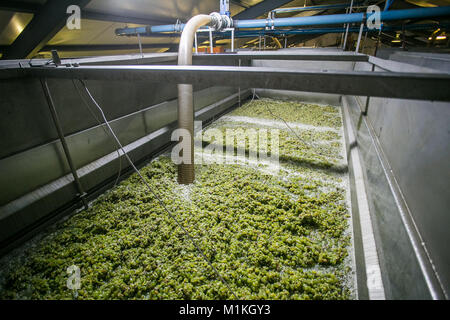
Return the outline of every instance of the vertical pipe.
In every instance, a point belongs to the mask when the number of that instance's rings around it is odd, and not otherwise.
[[[238,96],[239,94],[238,101],[238,106],[241,107],[241,89],[239,85],[238,92]],[[239,63],[238,66],[241,67],[241,59],[239,59]]]
[[[357,45],[355,51],[355,53],[358,53],[359,51],[360,44],[363,31],[364,25],[364,23],[361,23],[360,28],[359,34],[358,37]]]
[[[343,49],[345,52],[346,48],[348,34],[350,23],[347,23],[345,35],[344,40]],[[350,8],[349,10],[349,14],[353,13],[352,12],[353,4],[353,0],[351,0]]]
[[[212,54],[214,53],[213,48],[214,50],[213,45],[213,39],[212,34],[212,30],[210,27],[209,32],[210,48],[210,53]]]
[[[194,163],[194,119],[193,96],[193,86],[190,84],[178,84],[178,128],[186,130],[190,133],[190,159],[185,163],[178,164],[178,182],[181,184],[192,184],[195,178]],[[199,27],[212,23],[212,17],[208,15],[197,15],[189,20],[184,29],[181,36],[178,55],[178,65],[192,65],[192,57],[193,45],[195,34]]]
[[[141,40],[140,34],[138,33],[137,35],[138,39],[140,54],[141,54],[141,58],[142,58],[144,57],[143,52]]]
[[[76,168],[74,164],[67,144],[65,138],[57,113],[53,100],[51,96],[47,81],[46,79],[40,79],[41,84],[50,110],[51,115],[59,137],[64,152],[69,166],[73,176],[76,188],[83,203],[86,208],[88,207],[87,203],[85,199],[85,194],[78,176]]]
[[[345,32],[343,32],[341,38],[341,42],[340,44],[342,47],[343,50],[343,44],[344,40]],[[348,14],[348,9],[350,8],[346,8],[346,14]],[[345,23],[343,26],[344,30],[346,26],[346,25]]]
[[[234,45],[235,39],[235,35],[234,31],[235,33],[234,27],[231,31],[231,52],[234,52]]]
[[[198,42],[197,31],[195,34],[195,53],[198,54]]]

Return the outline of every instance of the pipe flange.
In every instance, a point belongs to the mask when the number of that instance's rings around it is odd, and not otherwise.
[[[266,22],[265,30],[274,30],[275,28],[275,21],[273,19],[269,18],[268,19],[267,17]]]
[[[233,23],[232,19],[228,16],[226,15],[222,15],[218,12],[214,12],[210,14],[211,18],[212,16],[211,27],[214,31],[220,31],[227,28],[231,28],[233,24]]]
[[[233,26],[233,21],[231,17],[227,15],[222,15],[222,21],[225,29],[226,28],[232,28]]]
[[[210,14],[211,18],[211,27],[214,31],[218,31],[222,29],[222,17],[219,12],[214,12]]]
[[[182,32],[183,30],[183,28],[181,26],[182,24],[180,20],[178,18],[174,27],[174,31],[177,32]]]

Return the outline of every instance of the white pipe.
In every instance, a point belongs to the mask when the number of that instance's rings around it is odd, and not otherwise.
[[[234,52],[234,46],[235,38],[234,31],[235,31],[234,27],[231,31],[231,52]]]
[[[357,45],[355,51],[355,53],[358,53],[359,51],[359,49],[361,41],[362,33],[363,33],[364,23],[361,23],[360,28],[359,34],[358,36]]]
[[[348,34],[350,23],[348,23],[346,27],[345,37],[344,38],[343,48],[344,52],[346,50],[346,46]],[[352,12],[353,4],[353,0],[352,0],[350,6],[349,10],[349,14],[353,13]]]
[[[178,165],[178,182],[181,184],[192,184],[195,178],[194,165],[194,119],[193,96],[193,86],[190,84],[178,84],[178,128],[187,130],[190,134],[190,161]],[[208,15],[197,15],[190,19],[185,26],[182,33],[179,46],[178,59],[178,65],[192,65],[192,56],[194,38],[198,28],[212,23],[212,16]]]
[[[213,41],[212,30],[213,29],[209,28],[209,33],[210,49],[210,53],[212,54],[214,53],[213,48]]]

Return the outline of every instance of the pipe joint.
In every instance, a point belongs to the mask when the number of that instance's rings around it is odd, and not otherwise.
[[[274,19],[270,18],[268,18],[267,17],[266,22],[265,30],[274,30],[275,28],[275,23]]]
[[[233,26],[233,21],[229,16],[225,15],[221,15],[221,14],[217,12],[214,12],[210,14],[211,18],[211,25],[210,23],[211,28],[215,31],[221,31],[225,29],[230,28]]]

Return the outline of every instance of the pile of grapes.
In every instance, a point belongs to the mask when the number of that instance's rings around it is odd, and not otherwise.
[[[239,299],[348,299],[352,297],[352,289],[348,282],[349,275],[353,272],[348,264],[351,239],[349,235],[349,213],[346,203],[346,192],[342,185],[343,175],[315,167],[309,167],[303,163],[290,162],[279,174],[271,174],[252,166],[213,164],[196,166],[196,182],[190,186],[179,186],[176,181],[176,167],[168,157],[162,156],[141,170],[144,177],[166,206],[190,234]],[[183,231],[167,213],[161,204],[135,174],[97,199],[89,209],[76,214],[52,227],[43,238],[26,247],[20,256],[8,260],[0,274],[0,299],[230,299],[235,298],[225,284],[220,280]],[[74,265],[80,268],[81,286],[78,290],[67,289],[67,268]],[[280,144],[280,155],[289,154],[302,158],[302,152],[295,153],[295,145],[287,129]],[[333,107],[306,106],[317,113],[324,107],[327,114],[335,111]],[[328,156],[339,157],[339,148],[330,146]],[[242,108],[251,115],[252,104]],[[252,106],[260,108],[255,101]],[[290,102],[288,108],[295,109]]]

